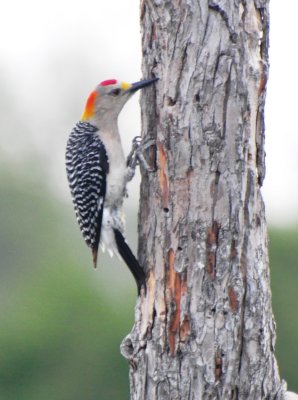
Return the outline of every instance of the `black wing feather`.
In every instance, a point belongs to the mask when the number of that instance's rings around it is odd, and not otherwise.
[[[106,150],[97,133],[98,129],[89,123],[83,122],[79,122],[72,131],[67,143],[66,154],[66,167],[68,180],[77,219],[84,238],[88,246],[92,248],[94,264],[96,265],[97,254],[100,238],[104,202],[106,190],[106,176],[109,168]]]

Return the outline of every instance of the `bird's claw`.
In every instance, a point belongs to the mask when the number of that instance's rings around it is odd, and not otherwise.
[[[127,162],[128,172],[127,177],[129,182],[133,177],[135,172],[135,169],[137,165],[141,165],[147,172],[154,172],[155,170],[149,166],[145,158],[143,153],[146,149],[155,144],[155,140],[151,138],[143,142],[141,136],[137,136],[133,139],[132,144],[132,149],[129,154],[127,158]]]

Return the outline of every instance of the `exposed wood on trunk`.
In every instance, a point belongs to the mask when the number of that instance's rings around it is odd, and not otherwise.
[[[268,69],[268,2],[264,0],[231,1],[227,0],[142,0],[141,17],[143,40],[143,73],[145,77],[158,76],[160,80],[143,94],[142,101],[143,136],[156,138],[156,151],[150,150],[147,155],[151,165],[156,164],[156,173],[143,172],[139,218],[139,259],[148,271],[148,290],[136,305],[136,321],[131,333],[123,341],[122,352],[130,362],[131,400],[226,399],[282,399],[285,385],[280,380],[274,354],[275,328],[272,312],[268,261],[267,234],[264,207],[260,189],[265,174],[264,129],[264,107]]]

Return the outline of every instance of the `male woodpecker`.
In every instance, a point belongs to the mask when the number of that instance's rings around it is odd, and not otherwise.
[[[138,90],[152,84],[157,78],[141,81],[131,84],[112,79],[101,82],[89,96],[81,119],[72,130],[67,143],[66,154],[66,168],[68,180],[77,219],[85,241],[92,251],[94,267],[96,267],[99,242],[103,248],[107,247],[110,254],[117,253],[121,256],[129,268],[136,281],[139,294],[142,286],[145,286],[145,273],[123,237],[124,224],[122,217],[122,206],[126,191],[126,184],[133,176],[135,164],[125,159],[117,124],[118,115],[129,98]]]

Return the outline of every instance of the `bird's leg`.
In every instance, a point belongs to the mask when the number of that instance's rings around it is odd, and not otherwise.
[[[145,170],[149,172],[153,172],[154,170],[148,164],[144,156],[143,152],[149,147],[155,144],[155,140],[153,139],[149,139],[144,142],[142,142],[142,138],[139,136],[137,136],[133,139],[132,144],[132,149],[129,154],[127,158],[127,182],[131,180],[134,176],[136,167],[137,165],[141,165]]]

